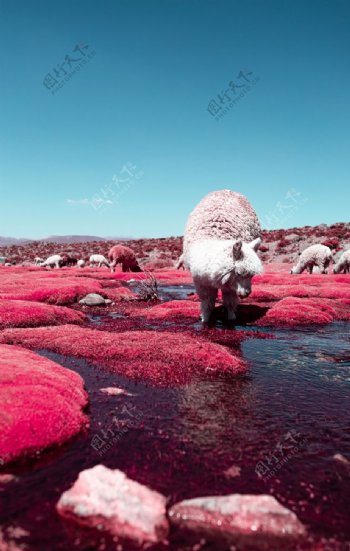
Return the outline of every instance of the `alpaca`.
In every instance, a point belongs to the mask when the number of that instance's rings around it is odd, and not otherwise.
[[[340,257],[336,263],[333,267],[333,272],[337,274],[338,273],[350,273],[350,249],[348,250],[343,252]]]
[[[138,272],[142,271],[138,263],[135,255],[133,251],[128,247],[121,245],[115,245],[109,250],[108,256],[110,263],[111,271],[114,272],[117,264],[121,263],[123,272],[131,271],[134,272]]]
[[[101,254],[95,254],[91,255],[89,260],[90,264],[90,266],[97,264],[99,268],[103,265],[110,267],[110,265],[107,259]]]
[[[223,302],[227,312],[228,321],[235,321],[239,297],[248,297],[251,291],[251,281],[253,276],[262,272],[262,264],[257,254],[261,241],[260,237],[261,229],[257,215],[247,199],[241,194],[227,190],[213,192],[204,197],[190,215],[185,229],[183,253],[179,261],[190,269],[197,293],[201,301],[201,318],[204,323],[208,322],[214,308],[218,290],[222,290]]]
[[[49,256],[45,261],[40,264],[41,267],[54,267],[54,265],[57,269],[60,268],[61,264],[63,260],[62,256],[58,254],[54,254],[56,255]]]
[[[301,274],[306,268],[311,275],[314,267],[317,266],[322,274],[328,273],[328,269],[330,262],[332,259],[332,252],[330,248],[326,246],[320,244],[316,244],[307,248],[302,252],[296,265],[292,267],[291,274]]]

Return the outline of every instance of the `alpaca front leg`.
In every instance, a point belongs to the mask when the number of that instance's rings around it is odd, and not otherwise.
[[[201,285],[196,284],[196,290],[201,302],[200,311],[201,309],[201,319],[203,323],[208,323],[213,310],[214,310],[216,298],[217,298],[217,289],[210,287],[205,287]]]
[[[235,321],[236,319],[236,314],[238,303],[238,299],[237,295],[234,290],[222,289],[222,293],[223,303],[227,311],[227,317],[228,321]]]

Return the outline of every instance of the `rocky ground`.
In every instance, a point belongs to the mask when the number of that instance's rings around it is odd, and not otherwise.
[[[80,258],[96,253],[106,254],[112,242],[77,243],[70,247],[39,243],[1,248],[0,254],[16,262],[16,266],[0,266],[0,400],[3,405],[0,417],[0,490],[14,487],[16,475],[20,477],[39,460],[49,462],[53,454],[77,435],[88,431],[95,414],[87,408],[92,395],[80,375],[39,353],[63,356],[87,362],[103,376],[104,372],[134,384],[149,385],[155,389],[175,389],[192,383],[226,377],[233,379],[249,375],[249,363],[242,357],[241,344],[251,338],[269,339],[274,328],[313,328],[350,320],[350,275],[290,274],[290,266],[299,251],[316,241],[328,244],[338,251],[350,244],[350,224],[337,224],[330,226],[265,232],[260,254],[265,263],[265,273],[253,279],[253,293],[239,305],[237,322],[241,329],[225,329],[225,320],[219,297],[215,314],[218,326],[201,329],[199,321],[199,303],[188,272],[173,269],[181,250],[181,238],[128,241],[145,270],[153,270],[153,281],[147,273],[112,273],[106,268],[79,268],[43,269],[29,264],[35,256],[45,257],[62,251],[69,252]],[[308,530],[296,516],[270,496],[242,496],[236,493],[228,499],[195,495],[203,499],[168,504],[168,497],[125,477],[123,473],[102,467],[82,472],[75,486],[71,481],[51,515],[59,515],[69,527],[70,548],[118,549],[126,549],[152,545],[157,549],[165,549],[169,540],[174,549],[205,549],[211,543],[213,549],[343,549],[308,542]],[[6,523],[0,531],[0,550],[32,549],[21,527],[15,530]],[[103,390],[106,397],[121,396],[127,391],[110,384]],[[81,531],[86,529],[95,547],[86,547]],[[157,292],[158,300],[146,300]],[[347,459],[341,456],[346,469]]]
[[[263,241],[260,249],[262,260],[267,263],[274,262],[279,262],[291,263],[303,249],[315,243],[322,243],[332,248],[335,253],[350,248],[350,223],[337,223],[332,225],[323,224],[315,227],[308,226],[283,230],[265,230],[262,235]],[[36,256],[44,258],[56,253],[67,252],[78,258],[88,259],[91,254],[102,254],[106,255],[111,247],[117,243],[113,241],[94,241],[66,244],[41,241],[37,241],[22,245],[0,246],[0,256],[6,257],[9,261],[18,263],[27,262],[32,262]],[[140,239],[117,242],[132,248],[144,269],[152,269],[173,268],[182,251],[182,237],[170,237],[159,239]]]

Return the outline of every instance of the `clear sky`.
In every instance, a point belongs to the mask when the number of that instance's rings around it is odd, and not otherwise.
[[[227,188],[241,192],[249,198],[266,228],[289,227],[349,220],[350,128],[350,1],[341,0],[0,0],[1,83],[0,92],[0,176],[1,200],[0,235],[38,238],[54,234],[86,234],[102,236],[160,237],[181,234],[190,209],[210,190]],[[232,105],[219,121],[207,109],[210,101],[215,99],[218,109]],[[64,71],[72,77],[64,83]],[[235,104],[230,103],[235,96],[242,94]]]

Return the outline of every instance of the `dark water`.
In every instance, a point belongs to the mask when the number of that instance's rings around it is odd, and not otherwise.
[[[42,351],[43,355],[81,374],[90,397],[89,413],[91,428],[60,449],[43,454],[38,460],[12,469],[19,478],[4,487],[0,494],[2,525],[19,527],[29,535],[22,537],[29,550],[48,551],[87,549],[82,543],[74,545],[64,523],[59,519],[54,507],[61,493],[71,486],[80,471],[100,463],[112,468],[119,468],[132,478],[163,493],[170,503],[186,498],[214,494],[245,493],[270,493],[284,505],[293,510],[310,531],[312,538],[303,549],[314,549],[312,541],[324,541],[324,550],[350,550],[350,467],[334,458],[335,453],[350,458],[350,392],[349,324],[335,323],[326,327],[309,330],[274,331],[275,340],[250,339],[243,343],[242,350],[251,367],[248,374],[229,381],[206,381],[198,379],[185,387],[174,389],[158,389],[149,385],[133,382],[82,361]],[[98,389],[110,386],[125,388],[132,396],[107,396]],[[116,435],[122,426],[127,429],[117,443],[112,442],[111,429]],[[93,437],[106,442],[102,450],[93,449]],[[185,542],[166,549],[188,549]]]

